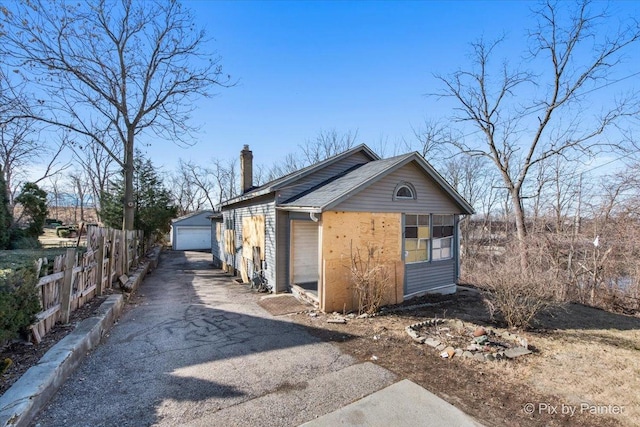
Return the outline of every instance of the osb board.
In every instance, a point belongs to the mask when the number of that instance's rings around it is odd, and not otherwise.
[[[352,252],[359,248],[363,253],[370,247],[376,248],[380,259],[384,261],[394,261],[401,260],[402,239],[401,226],[401,213],[395,213],[338,212],[337,211],[323,212],[322,218],[323,236],[322,250],[323,259],[328,260],[344,259],[350,260]]]
[[[235,234],[234,230],[227,229],[224,234],[225,240],[225,252],[228,254],[233,255],[235,251]]]
[[[246,259],[242,258],[240,264],[240,274],[243,281],[243,283],[249,283],[248,269],[247,264],[248,261]]]
[[[353,256],[359,253],[360,257],[366,259],[369,250],[374,249],[374,259],[383,264],[389,275],[390,281],[386,291],[385,304],[393,304],[402,302],[404,281],[404,265],[401,254],[402,245],[401,214],[395,213],[336,212],[324,212],[322,218],[323,288],[321,295],[321,309],[325,311],[337,311],[357,309],[357,302],[351,282],[351,265]]]
[[[260,247],[260,253],[261,261],[265,259],[265,215],[255,215],[257,216],[243,217],[242,224],[242,237],[243,243],[242,254],[245,259],[253,259],[253,247]]]
[[[344,310],[348,311],[357,310],[357,299],[351,281],[351,272],[350,265],[341,260],[323,261],[324,292],[321,293],[321,309],[326,312],[337,311],[341,312]],[[383,268],[386,269],[389,279],[387,283],[383,305],[395,304],[403,302],[404,262],[400,261],[390,262],[383,262]]]
[[[219,242],[222,240],[222,231],[223,223],[219,222],[215,224],[216,234],[216,241]]]

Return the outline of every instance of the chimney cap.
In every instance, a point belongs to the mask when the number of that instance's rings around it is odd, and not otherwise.
[[[250,151],[249,146],[248,144],[244,144],[243,149],[243,151]]]

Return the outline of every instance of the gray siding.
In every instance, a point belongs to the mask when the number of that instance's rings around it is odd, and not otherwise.
[[[290,236],[290,226],[289,213],[284,211],[277,211],[276,214],[276,258],[278,262],[276,266],[276,292],[286,292],[289,284],[289,260],[290,254],[289,250]]]
[[[212,246],[211,251],[213,258],[213,263],[215,267],[221,267],[221,261],[224,255],[223,248],[223,240],[218,242],[217,235],[217,227],[220,226],[224,227],[224,223],[220,221],[211,221],[212,232],[211,235]],[[223,232],[220,237],[223,239]]]
[[[258,215],[265,215],[265,258],[263,266],[265,275],[269,286],[276,284],[276,238],[275,234],[276,230],[276,216],[275,203],[272,201],[259,204],[240,207],[233,209],[224,210],[223,215],[225,222],[228,218],[232,218],[234,222],[235,238],[235,256],[225,255],[227,263],[234,266],[236,270],[240,271],[241,262],[243,262],[242,251],[242,228],[243,218]],[[249,277],[253,269],[252,263],[249,259]]]
[[[387,212],[448,214],[461,213],[460,209],[439,185],[421,171],[417,165],[412,162],[374,183],[332,209],[338,211]],[[397,185],[402,181],[410,182],[416,188],[417,200],[393,200],[394,192]]]
[[[361,152],[357,152],[350,156],[325,167],[301,179],[294,184],[278,191],[278,201],[283,202],[290,198],[310,189],[348,170],[354,166],[367,163],[371,161],[366,155]]]
[[[455,257],[453,259],[431,262],[413,263],[405,265],[405,295],[410,295],[418,293],[427,292],[445,286],[455,284],[457,280],[456,276],[457,264]]]

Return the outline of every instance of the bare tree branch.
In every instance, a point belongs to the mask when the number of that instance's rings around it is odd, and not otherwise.
[[[131,0],[78,2],[33,0],[2,11],[2,23],[6,29],[0,51],[17,66],[28,70],[27,78],[48,96],[39,100],[39,110],[24,115],[63,128],[91,139],[98,144],[125,170],[124,229],[133,228],[134,201],[133,196],[133,162],[135,140],[144,133],[188,145],[190,134],[196,129],[189,124],[190,114],[194,107],[194,99],[199,96],[209,96],[211,86],[231,86],[229,77],[223,74],[219,59],[207,46],[208,40],[203,32],[195,28],[193,15],[178,2],[135,2]],[[119,139],[122,150],[113,151],[111,139]]]
[[[442,91],[433,95],[453,99],[456,103],[453,120],[471,123],[482,137],[476,139],[476,132],[469,134],[471,142],[467,142],[465,136],[450,144],[466,154],[486,157],[492,161],[512,199],[516,222],[517,238],[523,243],[527,234],[523,189],[531,179],[533,168],[553,159],[595,155],[600,152],[623,149],[623,141],[609,140],[605,134],[626,119],[636,117],[640,112],[639,97],[634,92],[610,106],[604,103],[599,117],[586,117],[584,108],[591,92],[598,90],[596,84],[607,80],[627,49],[640,41],[640,28],[635,20],[614,33],[603,31],[602,27],[608,17],[605,11],[597,11],[591,1],[578,1],[573,10],[568,3],[545,1],[536,12],[537,26],[529,33],[530,45],[528,64],[535,64],[539,73],[514,68],[505,61],[499,66],[494,66],[492,60],[496,56],[503,39],[488,43],[482,40],[472,43],[472,67],[445,76],[439,75],[434,76],[444,85]]]

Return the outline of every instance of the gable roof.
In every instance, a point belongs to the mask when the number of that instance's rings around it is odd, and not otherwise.
[[[208,215],[210,215],[214,214],[214,211],[210,210],[201,210],[186,214],[180,217],[172,219],[171,222],[172,224],[178,222],[194,217],[199,215],[206,214],[208,219]]]
[[[434,180],[454,201],[461,209],[464,214],[470,214],[474,212],[473,207],[433,168],[418,152],[414,152],[386,159],[373,161],[352,169],[341,176],[335,177],[306,192],[292,198],[279,205],[282,210],[301,210],[319,212],[329,210],[396,170],[411,162],[415,162],[425,174]]]
[[[351,156],[356,153],[361,152],[374,161],[378,160],[381,158],[365,144],[360,145],[299,170],[275,179],[232,199],[222,202],[221,206],[228,206],[242,201],[249,200],[253,198],[265,195],[288,186],[303,178],[308,176],[313,173],[341,160]]]

